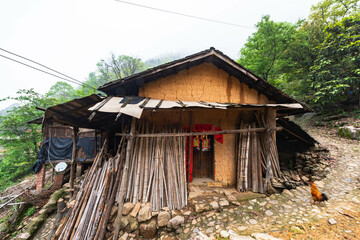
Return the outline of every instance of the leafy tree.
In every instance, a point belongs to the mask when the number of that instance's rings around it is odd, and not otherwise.
[[[50,98],[54,98],[61,102],[63,102],[71,100],[76,96],[76,92],[73,87],[69,84],[68,83],[59,81],[59,82],[50,87],[49,91],[46,94],[46,96]]]
[[[106,61],[102,59],[97,65],[98,68],[98,72],[102,75],[100,75],[102,82],[102,84],[118,79],[132,75],[143,70],[145,70],[145,65],[141,60],[141,59],[125,55],[121,55],[117,57],[113,54],[111,54],[110,58]]]
[[[326,27],[325,32],[326,36],[324,41],[319,47],[318,56],[313,67],[311,68],[314,81],[313,85],[316,97],[315,101],[324,106],[330,106],[334,103],[346,99],[347,96],[355,94],[359,95],[359,106],[360,104],[360,33],[360,13],[353,16],[347,17],[340,21]]]
[[[321,45],[325,41],[325,37],[326,33],[324,32],[325,28],[329,25],[334,24],[340,21],[345,17],[351,16],[355,13],[359,12],[358,0],[323,0],[316,5],[312,6],[310,14],[307,21],[302,24],[301,29],[302,30],[307,32],[309,37],[308,40],[309,44],[312,48],[314,54],[317,55],[317,47]]]
[[[289,64],[289,59],[285,58],[285,52],[289,46],[289,44],[293,41],[296,30],[299,24],[293,24],[285,22],[275,22],[270,20],[270,16],[267,15],[262,17],[261,21],[256,24],[257,30],[253,35],[248,38],[247,42],[241,50],[240,53],[240,58],[238,62],[255,73],[272,83],[278,85],[277,81],[281,76],[282,72],[280,70],[285,66]]]
[[[121,55],[117,57],[112,53],[108,59],[108,60],[101,59],[97,64],[97,71],[92,72],[88,75],[88,79],[84,83],[93,87],[97,88],[107,83],[121,78],[126,77],[146,69],[145,65],[140,59],[125,55]],[[76,90],[76,96],[86,96],[95,93],[99,93],[94,89],[92,89],[86,86],[83,86]]]
[[[37,93],[32,89],[28,90],[20,90],[16,93],[20,96],[11,99],[18,100],[19,106],[15,107],[4,116],[1,116],[2,120],[0,127],[0,145],[4,147],[3,155],[0,158],[0,189],[4,189],[12,183],[22,177],[30,173],[30,168],[35,160],[38,149],[38,144],[41,140],[41,127],[33,124],[27,124],[27,121],[43,116],[43,112],[35,109],[36,106],[45,107],[59,103],[56,99],[46,97]]]

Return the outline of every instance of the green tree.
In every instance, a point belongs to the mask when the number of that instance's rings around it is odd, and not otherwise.
[[[132,75],[145,69],[145,65],[140,58],[136,58],[129,56],[125,55],[121,55],[117,57],[113,54],[111,54],[109,59],[106,61],[102,59],[97,65],[100,75],[96,75],[101,78],[100,79],[101,84],[105,84],[105,83]]]
[[[318,56],[313,67],[311,68],[314,81],[313,86],[316,97],[315,101],[326,107],[332,106],[335,102],[339,102],[346,99],[350,95],[358,94],[359,98],[359,106],[360,104],[360,27],[360,13],[353,16],[347,17],[336,23],[332,24],[325,28],[325,40],[318,48]]]
[[[45,108],[59,102],[55,99],[46,97],[37,93],[32,89],[28,90],[20,90],[16,93],[20,96],[11,98],[18,101],[19,105],[8,112],[6,116],[1,116],[2,120],[0,127],[0,144],[4,149],[3,155],[0,158],[0,189],[3,189],[10,185],[17,180],[30,173],[30,168],[35,160],[38,149],[38,145],[41,140],[41,127],[33,124],[27,124],[27,121],[43,116],[43,112],[35,109],[36,105]]]
[[[309,45],[312,49],[314,55],[318,54],[317,53],[317,48],[325,41],[325,37],[326,33],[324,32],[325,28],[329,25],[334,24],[340,21],[345,17],[351,16],[355,13],[359,12],[358,0],[324,0],[311,7],[311,12],[307,20],[302,24],[301,29],[302,30],[307,32],[309,37],[308,39]]]
[[[279,85],[279,79],[281,79],[282,71],[280,71],[283,67],[289,64],[289,59],[285,57],[285,53],[292,41],[294,41],[296,30],[299,24],[293,24],[285,22],[275,22],[270,20],[270,16],[267,15],[262,17],[261,21],[256,24],[257,31],[248,38],[247,42],[241,50],[238,62],[258,75],[264,78],[275,85]]]
[[[97,88],[109,82],[122,78],[126,77],[146,69],[145,65],[140,58],[137,58],[125,55],[121,55],[117,57],[112,53],[107,60],[101,59],[97,64],[97,70],[89,74],[87,79],[84,83],[93,87]],[[99,92],[86,86],[83,86],[76,90],[76,96],[86,96],[95,93]]]
[[[65,82],[60,81],[50,87],[49,91],[46,94],[47,97],[56,99],[60,102],[63,102],[71,100],[75,97],[76,97],[76,92],[73,87],[69,84]]]

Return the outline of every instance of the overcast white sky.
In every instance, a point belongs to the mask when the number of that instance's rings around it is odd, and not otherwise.
[[[39,62],[79,80],[84,81],[89,73],[96,70],[96,64],[100,59],[108,57],[110,52],[135,56],[145,60],[170,53],[190,54],[207,49],[212,46],[218,49],[234,59],[238,58],[240,49],[254,30],[254,25],[260,20],[263,15],[269,14],[273,20],[295,22],[308,16],[311,6],[315,4],[320,0],[195,0],[170,1],[166,0],[126,0],[134,3],[215,20],[247,26],[251,28],[244,28],[219,24],[170,14],[134,6],[110,0],[0,0],[0,47]],[[15,96],[18,89],[25,89],[34,88],[36,92],[44,93],[60,79],[55,78],[28,68],[0,57],[0,98]],[[0,102],[0,109],[7,107],[11,102]],[[0,55],[12,56],[0,50]]]

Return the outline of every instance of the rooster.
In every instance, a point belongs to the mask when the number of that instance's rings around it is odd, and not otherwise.
[[[313,181],[311,181],[311,194],[314,202],[312,203],[315,204],[316,202],[316,201],[320,203],[320,202],[327,201],[328,201],[328,198],[326,194],[322,193],[321,194],[317,187]]]

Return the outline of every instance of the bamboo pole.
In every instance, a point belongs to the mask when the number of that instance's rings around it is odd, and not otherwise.
[[[252,191],[255,192],[259,192],[258,183],[258,168],[262,166],[258,166],[258,161],[257,156],[258,152],[257,143],[257,133],[251,133],[251,146],[252,144],[251,150],[251,154],[252,160],[251,158],[252,166]],[[253,128],[255,124],[255,123],[253,121],[252,126]]]
[[[142,195],[142,202],[146,202],[145,197],[146,197],[147,187],[148,180],[149,176],[149,155],[150,157],[149,151],[151,143],[151,139],[147,138],[146,137],[145,144],[145,151],[144,176],[143,192]],[[149,127],[147,123],[145,132],[148,133],[149,131]]]
[[[123,172],[122,177],[120,188],[118,207],[118,211],[116,221],[114,233],[113,240],[118,240],[119,236],[120,226],[120,221],[122,216],[123,204],[124,199],[126,182],[128,177],[128,172],[130,161],[132,145],[134,140],[134,136],[135,130],[136,118],[132,118],[130,134],[130,138],[128,140],[127,147],[126,151],[125,164]]]
[[[94,239],[103,239],[105,234],[106,228],[107,223],[110,216],[111,210],[113,206],[115,199],[115,198],[120,181],[121,178],[122,168],[119,166],[117,170],[116,177],[114,184],[113,189],[111,193],[110,198],[108,204],[106,204],[104,211],[105,212],[104,217],[104,218],[100,220],[100,226],[97,233],[96,234]],[[120,158],[121,158],[122,154],[121,154],[117,157]],[[124,153],[125,148],[123,148],[122,153]],[[122,163],[121,159],[120,161],[120,165]]]
[[[188,169],[187,184],[187,194],[189,194],[190,190],[190,177],[191,169],[192,153],[192,136],[189,135],[188,152],[188,166],[187,171]],[[193,114],[191,111],[189,114],[189,132],[190,134],[192,130],[193,120]]]
[[[76,200],[71,212],[69,216],[70,221],[67,221],[64,227],[64,229],[59,237],[60,239],[64,239],[67,240],[72,232],[72,230],[76,221],[77,217],[81,211],[83,203],[87,200],[90,193],[90,189],[92,186],[94,182],[94,180],[96,176],[95,172],[100,161],[101,160],[104,149],[104,145],[103,145],[100,152],[95,159],[82,184],[80,190],[76,196]],[[103,143],[106,144],[106,142]]]
[[[209,135],[228,134],[242,133],[261,132],[265,132],[267,128],[250,128],[246,129],[242,129],[228,130],[216,131],[202,132],[201,135]],[[151,137],[149,138],[156,137],[169,137],[188,136],[195,136],[200,134],[196,132],[191,132],[189,133],[163,133],[143,134],[134,134],[134,137],[138,138],[145,137]],[[129,134],[125,133],[116,133],[115,136],[129,136]],[[281,127],[278,127],[274,128],[274,131],[281,131],[284,129]]]

